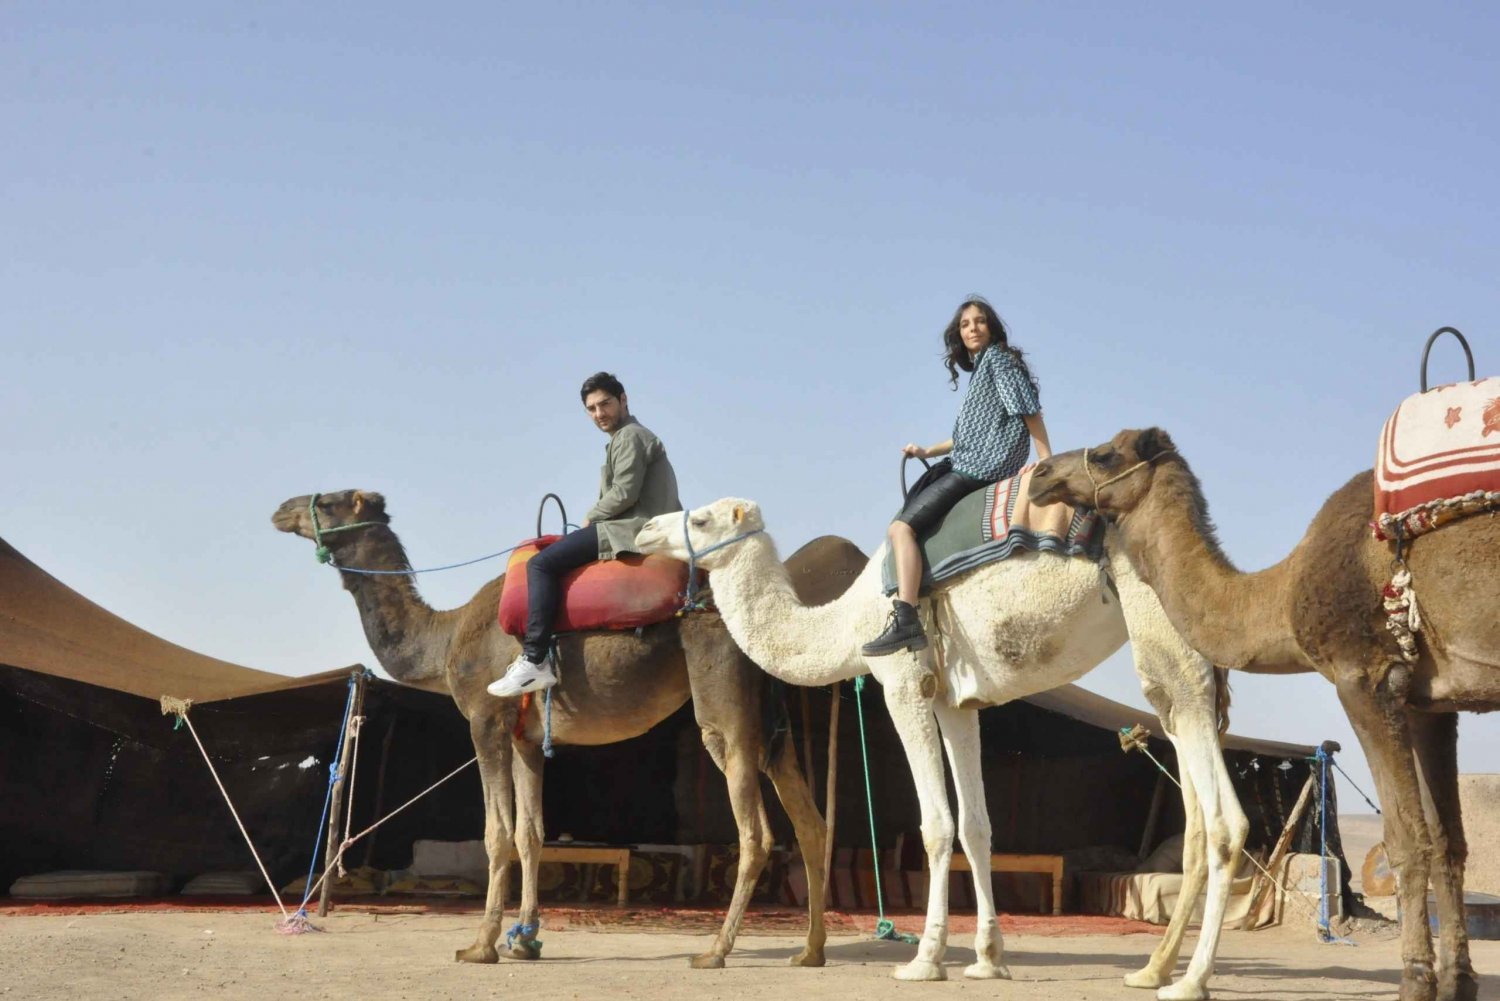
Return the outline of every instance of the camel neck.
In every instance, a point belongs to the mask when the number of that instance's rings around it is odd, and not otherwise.
[[[1287,612],[1288,559],[1255,573],[1242,573],[1225,556],[1212,532],[1201,497],[1185,468],[1173,465],[1158,468],[1146,500],[1132,512],[1118,518],[1118,530],[1139,576],[1157,592],[1172,624],[1194,648],[1219,667],[1268,671],[1305,671],[1311,666],[1297,647]]]
[[[743,651],[769,674],[788,683],[811,686],[828,684],[867,673],[851,639],[874,635],[879,626],[879,615],[869,624],[854,621],[859,610],[856,596],[864,593],[865,578],[880,572],[880,561],[873,558],[846,594],[828,604],[810,607],[801,602],[769,536],[763,533],[747,538],[726,550],[728,556],[710,575],[715,602],[731,634]]]
[[[422,599],[410,574],[365,574],[341,571],[344,587],[352,594],[359,610],[366,638],[384,669],[395,679],[410,682],[443,676],[443,656],[450,638],[439,624],[439,615]],[[371,570],[397,570],[409,568],[407,557],[394,532],[382,524],[363,530],[350,546],[341,547],[340,560],[350,566]]]

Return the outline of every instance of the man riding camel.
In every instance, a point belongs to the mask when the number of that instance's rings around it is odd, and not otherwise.
[[[562,598],[561,580],[567,573],[596,560],[607,560],[634,549],[634,536],[650,517],[682,510],[675,473],[660,439],[631,416],[624,387],[614,375],[601,371],[584,381],[580,394],[586,411],[599,429],[609,435],[598,500],[587,513],[580,528],[563,536],[527,561],[528,616],[521,654],[508,668],[505,674],[486,689],[493,696],[510,697],[547,688],[558,683],[550,655],[556,613]]]

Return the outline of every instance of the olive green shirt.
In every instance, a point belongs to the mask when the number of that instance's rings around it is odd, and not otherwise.
[[[682,510],[675,473],[660,439],[630,416],[610,436],[601,475],[599,499],[586,515],[590,524],[597,526],[600,559],[611,559],[623,552],[635,552],[635,536],[647,520],[658,515]]]

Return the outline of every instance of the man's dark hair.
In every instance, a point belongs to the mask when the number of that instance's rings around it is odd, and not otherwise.
[[[617,399],[624,398],[625,390],[622,384],[613,374],[601,371],[596,373],[585,380],[580,391],[581,400],[586,401],[589,395],[595,391],[603,391]]]

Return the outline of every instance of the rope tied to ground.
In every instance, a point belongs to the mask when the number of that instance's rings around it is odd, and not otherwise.
[[[281,899],[279,893],[270,876],[231,799],[188,715],[192,704],[192,699],[181,699],[163,695],[160,699],[161,714],[175,716],[174,731],[185,725],[202,755],[245,841],[283,916],[283,922],[290,921],[291,917]]]
[[[855,679],[855,688],[868,814],[870,822],[872,849],[872,863],[879,916],[876,927],[875,938],[883,940],[902,942],[906,944],[917,944],[921,941],[917,935],[897,932],[893,922],[885,917],[880,870],[880,860],[868,756],[867,741],[862,702],[862,694],[868,676],[861,675]]]

